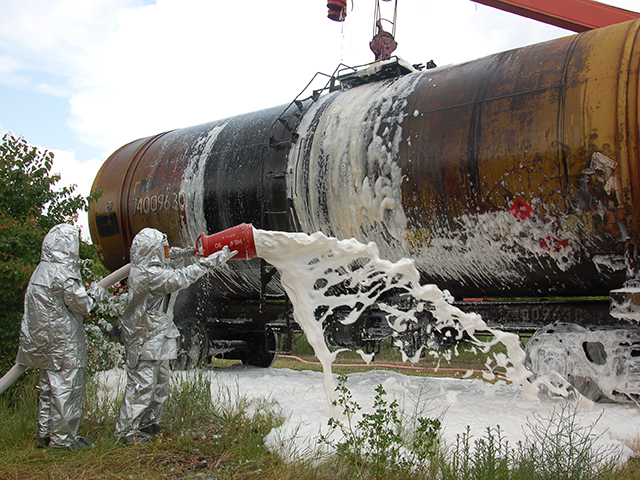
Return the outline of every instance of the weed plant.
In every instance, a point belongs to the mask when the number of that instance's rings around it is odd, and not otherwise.
[[[38,393],[36,388],[38,383],[38,374],[37,370],[30,369],[25,372],[16,382],[13,387],[8,390],[0,396],[0,450],[4,451],[11,448],[23,439],[25,435],[34,435],[37,423]]]
[[[418,417],[416,430],[410,430],[403,426],[397,400],[390,401],[385,400],[386,392],[381,384],[377,387],[373,405],[373,412],[361,414],[360,419],[356,423],[361,407],[355,402],[346,386],[347,377],[340,374],[337,385],[337,399],[334,403],[344,420],[333,418],[329,420],[329,434],[320,436],[319,442],[335,450],[338,462],[359,478],[383,478],[389,475],[411,472],[429,465],[438,451],[438,447],[441,425],[440,420]]]
[[[492,480],[496,479],[549,480],[574,480],[629,478],[638,478],[628,466],[615,470],[619,458],[614,448],[596,447],[599,436],[594,433],[595,423],[589,427],[581,427],[577,420],[577,409],[567,403],[550,414],[548,418],[535,417],[525,425],[525,440],[512,447],[502,435],[500,426],[488,427],[483,437],[473,440],[468,427],[466,432],[457,436],[454,445],[443,445],[441,441],[442,425],[439,419],[419,417],[409,426],[402,422],[403,412],[399,411],[397,400],[386,401],[383,385],[377,386],[372,413],[360,414],[361,407],[355,402],[346,386],[346,376],[340,376],[338,382],[338,397],[334,404],[342,413],[340,419],[329,419],[329,434],[320,436],[319,443],[335,451],[335,456],[325,459],[325,468],[339,472],[342,478],[374,479],[401,478],[422,478],[448,480]]]

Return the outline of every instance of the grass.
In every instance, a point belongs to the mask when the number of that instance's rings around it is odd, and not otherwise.
[[[406,418],[397,403],[388,403],[379,388],[373,413],[357,417],[348,425],[345,418],[335,420],[332,429],[342,434],[323,440],[335,452],[310,459],[287,462],[265,448],[264,437],[283,422],[276,403],[270,400],[252,400],[211,384],[210,379],[197,371],[175,378],[163,420],[168,426],[153,444],[126,446],[114,442],[113,432],[121,401],[121,392],[107,392],[100,382],[87,378],[84,413],[79,433],[95,442],[95,448],[76,452],[35,448],[37,401],[37,372],[29,371],[0,398],[0,479],[176,479],[272,479],[295,480],[328,479],[495,479],[640,479],[640,470],[633,459],[618,470],[602,461],[602,454],[593,447],[594,432],[577,427],[571,410],[560,410],[549,418],[537,419],[531,424],[527,443],[511,446],[501,437],[499,429],[489,429],[481,439],[460,434],[455,445],[442,445],[438,419]],[[385,364],[402,363],[400,358],[385,346],[377,359]],[[358,411],[343,383],[340,408],[344,411]],[[296,346],[294,355],[313,361],[313,354],[302,339]],[[343,354],[338,361],[351,364],[361,361],[359,356]],[[461,358],[451,360],[463,368],[481,361]],[[275,366],[287,365],[292,359],[278,359]],[[307,369],[317,367],[295,361],[295,365]],[[358,366],[356,371],[373,367]]]
[[[188,377],[174,383],[163,420],[170,426],[151,444],[128,446],[114,442],[114,428],[122,396],[106,395],[98,383],[88,378],[85,399],[84,413],[79,433],[91,439],[95,444],[95,448],[74,452],[35,448],[37,400],[37,377],[31,372],[0,399],[0,479],[66,478],[81,479],[129,479],[200,478],[201,474],[214,475],[205,478],[264,478],[262,472],[277,471],[284,463],[265,449],[262,438],[282,421],[267,404],[259,404],[242,398],[235,401],[216,404],[212,403],[210,381],[201,375]]]

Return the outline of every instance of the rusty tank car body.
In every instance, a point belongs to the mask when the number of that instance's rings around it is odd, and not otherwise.
[[[201,232],[213,233],[244,222],[266,230],[313,232],[377,243],[383,258],[413,258],[423,281],[449,290],[461,308],[480,312],[489,324],[528,333],[562,321],[574,334],[580,328],[604,330],[625,338],[611,346],[578,336],[577,346],[591,364],[604,368],[600,354],[626,341],[625,356],[635,356],[635,293],[637,246],[640,236],[640,102],[640,21],[620,24],[509,51],[459,65],[419,71],[396,58],[359,68],[337,70],[325,88],[285,106],[155,135],[123,146],[105,162],[93,185],[105,191],[89,213],[92,239],[102,250],[108,267],[113,270],[127,263],[132,237],[145,226],[166,232],[172,245],[190,247]],[[196,348],[198,358],[221,354],[257,365],[269,365],[277,348],[276,335],[295,330],[278,277],[266,262],[257,259],[233,263],[228,271],[181,294],[176,320],[183,319],[183,342]],[[333,344],[371,346],[388,334],[376,319],[363,319],[360,332],[328,327]],[[539,368],[557,363],[561,353],[535,357]],[[615,314],[610,313],[609,295],[616,297]]]

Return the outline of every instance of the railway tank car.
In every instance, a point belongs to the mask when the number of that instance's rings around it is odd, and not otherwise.
[[[602,389],[590,386],[608,361],[620,355],[632,360],[639,355],[634,318],[637,247],[640,233],[639,114],[640,21],[633,21],[509,51],[458,65],[420,71],[396,58],[355,69],[337,70],[325,88],[291,104],[140,139],[120,148],[104,163],[93,185],[105,192],[89,212],[92,241],[101,248],[108,268],[117,269],[128,262],[130,240],[146,225],[167,233],[172,246],[193,246],[200,232],[213,233],[244,222],[266,230],[312,232],[376,243],[384,258],[413,258],[423,281],[449,290],[461,308],[480,312],[488,323],[522,332],[546,329],[534,340],[544,347],[530,353],[535,367],[556,366],[562,354],[544,339],[554,334],[554,322],[565,324],[563,335],[575,334],[586,368],[598,367],[599,373],[574,375],[575,382],[597,397]],[[259,258],[244,262],[232,262],[231,268],[181,294],[176,312],[190,360],[221,354],[257,365],[270,365],[277,347],[276,336],[295,330],[277,272]],[[373,345],[390,332],[375,318],[361,320],[360,331],[329,325],[326,331],[335,345]],[[592,339],[593,329],[605,330],[613,344]],[[613,292],[616,315],[610,313],[609,295]]]

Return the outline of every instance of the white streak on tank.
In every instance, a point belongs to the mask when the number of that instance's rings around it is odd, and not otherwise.
[[[402,123],[406,115],[407,97],[412,93],[421,76],[411,74],[394,80],[366,85],[341,93],[337,98],[330,95],[313,105],[305,115],[297,131],[300,136],[313,140],[304,169],[298,160],[308,146],[302,141],[291,149],[289,164],[295,178],[290,178],[289,190],[294,201],[300,203],[299,210],[312,212],[302,220],[304,231],[322,231],[340,238],[362,238],[362,231],[375,231],[404,243],[407,219],[402,204],[402,172],[396,161],[402,140]],[[379,242],[386,258],[400,258],[385,244]],[[316,113],[321,109],[325,109],[318,120]]]
[[[181,183],[181,192],[184,192],[186,225],[182,226],[182,238],[186,245],[195,245],[198,236],[203,232],[208,232],[204,212],[204,176],[207,159],[220,133],[226,125],[225,123],[211,129],[207,136],[200,139],[193,150],[201,152],[200,154],[189,159],[189,163],[184,171]]]

